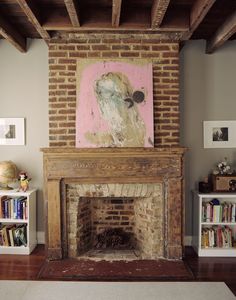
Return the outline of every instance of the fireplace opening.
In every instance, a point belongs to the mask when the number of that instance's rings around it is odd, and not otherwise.
[[[88,192],[95,185],[68,185],[67,192],[67,209],[68,257],[99,260],[103,259],[108,260],[130,260],[159,258],[163,256],[163,201],[162,186],[151,184],[116,184],[118,185],[100,184],[98,190],[101,192]],[[115,192],[114,185],[119,192]],[[106,191],[102,195],[101,190]],[[110,196],[108,191],[114,196]]]
[[[136,203],[137,199],[129,198],[118,198],[110,197],[102,198],[80,197],[77,210],[77,232],[76,236],[77,244],[77,257],[96,259],[96,258],[117,260],[126,257],[130,259],[135,259],[139,256],[138,241],[141,238],[137,231],[142,232],[137,228],[138,224],[137,220]]]

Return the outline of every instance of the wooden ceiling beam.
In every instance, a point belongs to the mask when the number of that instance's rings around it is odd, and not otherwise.
[[[149,24],[137,24],[128,24],[124,23],[117,28],[108,27],[110,23],[97,23],[97,22],[86,24],[75,29],[73,26],[65,22],[64,23],[58,22],[60,23],[50,22],[49,21],[43,25],[46,30],[55,31],[60,31],[67,32],[65,31],[74,32],[85,32],[92,31],[97,33],[102,32],[109,32],[116,33],[127,31],[137,32],[140,31],[144,34],[145,32],[148,34],[154,31],[151,29]],[[182,36],[186,34],[187,28],[183,26],[182,27],[176,26],[163,26],[163,27],[156,29],[155,32],[157,33],[166,34],[164,33],[171,34],[181,34],[181,40],[185,40]]]
[[[77,1],[73,0],[64,0],[64,2],[66,6],[67,11],[69,15],[71,22],[74,28],[75,27],[80,27],[79,14],[78,6]]]
[[[122,0],[113,0],[112,5],[112,27],[119,27],[120,22],[120,18],[121,10]]]
[[[186,39],[190,39],[193,33],[197,28],[209,11],[215,2],[217,0],[198,0],[194,2],[192,9],[190,13],[190,18],[189,31],[186,35]]]
[[[175,31],[188,32],[189,28],[189,22],[188,11],[185,10],[181,8],[177,9],[176,7],[175,11],[171,12],[168,12],[168,14],[162,22],[161,27],[160,26],[159,30],[165,30],[169,31],[171,30]]]
[[[213,51],[220,47],[222,45],[235,33],[236,33],[236,12],[234,12],[231,16],[227,18],[223,25],[219,27],[215,34],[212,38],[211,40],[207,41],[206,53],[209,54],[213,53]]]
[[[38,19],[32,9],[29,5],[26,0],[17,0],[18,3],[23,11],[27,17],[29,21],[35,28],[41,37],[46,41],[50,39],[50,35],[48,33],[41,25]]]
[[[24,53],[27,51],[27,43],[26,38],[25,38],[15,30],[15,28],[2,17],[0,17],[0,35],[2,36],[20,51]]]
[[[170,0],[153,0],[153,2],[151,12],[151,27],[154,29],[160,27],[161,24],[167,10],[168,6],[170,2]]]

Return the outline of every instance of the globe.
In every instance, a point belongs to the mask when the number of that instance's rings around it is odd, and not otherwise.
[[[13,189],[7,185],[10,183],[17,179],[18,174],[16,165],[11,161],[4,161],[0,162],[0,189]]]

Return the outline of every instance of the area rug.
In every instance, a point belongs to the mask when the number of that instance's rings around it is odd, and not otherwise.
[[[208,300],[235,300],[235,297],[223,282],[128,282],[85,282],[31,281],[0,281],[0,298],[6,300],[79,300],[112,300],[110,299],[119,300],[174,300],[197,300],[201,299]]]
[[[193,275],[191,271],[183,261],[157,260],[144,260],[122,261],[102,261],[67,259],[58,261],[46,261],[39,273],[38,279],[51,280],[77,280],[100,281],[134,281],[138,280],[142,281],[171,280],[177,281],[186,280],[193,280]]]

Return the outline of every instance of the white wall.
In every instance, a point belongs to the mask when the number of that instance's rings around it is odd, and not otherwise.
[[[225,46],[219,49],[214,53],[210,55],[205,54],[205,41],[189,41],[180,52],[180,60],[181,112],[181,145],[190,148],[186,155],[186,235],[192,235],[192,205],[191,190],[196,189],[200,180],[210,173],[217,163],[227,157],[229,161],[233,163],[236,170],[236,149],[203,149],[203,121],[218,120],[236,120],[236,42],[227,42]]]
[[[48,51],[47,46],[43,40],[28,40],[28,52],[24,54],[20,52],[4,40],[0,40],[0,117],[24,117],[26,120],[26,146],[6,146],[0,145],[0,161],[11,160],[16,164],[20,170],[26,170],[31,178],[30,186],[38,189],[37,208],[37,231],[44,231],[44,222],[43,217],[44,213],[43,192],[43,181],[42,154],[39,149],[42,147],[48,147]]]

